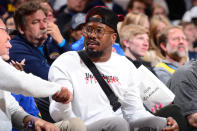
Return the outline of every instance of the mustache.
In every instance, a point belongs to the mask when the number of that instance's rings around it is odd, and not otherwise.
[[[185,48],[186,49],[185,45],[182,44],[178,45],[177,49],[178,48]]]
[[[100,45],[100,42],[97,41],[92,39],[87,39],[86,42],[87,45],[91,44]]]
[[[43,29],[45,30],[41,30],[38,34],[37,37],[39,38],[48,31],[46,30],[48,29]]]

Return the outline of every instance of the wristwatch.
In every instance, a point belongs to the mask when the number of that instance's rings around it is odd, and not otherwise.
[[[34,123],[35,119],[30,120],[32,121],[27,121],[29,122],[25,124],[25,128],[27,129],[32,128],[33,130],[35,126]]]

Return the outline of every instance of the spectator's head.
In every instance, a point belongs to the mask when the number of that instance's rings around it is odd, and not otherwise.
[[[125,55],[130,57],[131,59],[135,60],[141,57],[145,56],[146,53],[148,49],[149,45],[149,31],[145,28],[139,25],[135,25],[131,24],[129,25],[127,25],[122,28],[121,32],[119,32],[120,40],[120,42],[125,52]]]
[[[14,29],[16,29],[13,16],[8,16],[5,20],[5,24],[8,29],[16,30]]]
[[[197,39],[197,30],[195,26],[192,22],[181,22],[179,25],[183,27],[183,30],[185,34],[189,45],[188,46],[192,48],[193,48],[193,41],[194,43]]]
[[[146,4],[144,0],[130,0],[127,7],[128,12],[139,13],[145,13],[146,8]]]
[[[49,0],[40,0],[40,5],[47,10],[47,19],[48,21],[53,23],[56,22],[56,18],[54,17],[53,10],[50,5],[48,1]]]
[[[46,9],[47,13],[47,20],[50,22],[55,23],[56,22],[56,18],[54,17],[53,10],[51,7],[50,2],[49,4],[49,0],[27,0],[30,1],[35,1],[39,2],[42,7]]]
[[[64,25],[63,33],[62,34],[65,39],[66,39],[69,44],[72,44],[81,38],[83,35],[82,31],[85,24],[85,14],[83,13],[77,13],[77,14],[73,16],[71,22],[67,23],[65,27]]]
[[[120,26],[119,31],[126,25],[133,24],[142,26],[148,29],[149,29],[149,25],[150,27],[148,16],[144,15],[146,14],[140,13],[133,13],[131,12],[129,13],[125,16],[124,20]]]
[[[187,55],[187,51],[188,45],[186,39],[186,37],[184,33],[182,28],[179,26],[171,26],[167,27],[163,30],[162,30],[158,41],[160,45],[161,53],[167,58],[178,62],[182,60]]]
[[[150,21],[150,37],[152,41],[151,41],[150,45],[150,49],[157,49],[159,48],[158,39],[159,34],[161,31],[162,30],[166,27],[171,25],[170,22],[167,17],[159,15],[156,15],[152,17]]]
[[[197,6],[197,0],[192,0],[192,6]]]
[[[190,11],[190,18],[191,16],[190,21],[192,22],[196,25],[194,26],[197,26],[197,6],[193,7]]]
[[[87,53],[90,58],[97,59],[101,57],[107,57],[111,55],[112,49],[112,45],[114,44],[117,37],[117,28],[118,18],[116,14],[112,11],[106,8],[102,7],[97,7],[93,8],[89,11],[88,12],[86,16],[86,23],[83,29],[83,33],[85,37],[85,48]]]
[[[165,8],[166,7],[164,7],[161,5],[157,3],[155,3],[152,10],[152,16],[159,15],[161,15],[167,17],[167,12]]]
[[[47,13],[46,9],[41,6],[38,1],[30,1],[19,6],[16,10],[14,17],[15,24],[18,31],[23,35],[24,35],[28,42],[37,47],[38,46],[42,45],[47,38],[46,27],[47,29]]]
[[[82,29],[85,23],[85,14],[81,13],[79,13],[75,15],[72,17],[71,25],[72,23],[71,28],[72,26],[72,31],[71,36],[74,37],[75,40],[77,40],[81,38],[82,36]]]
[[[1,17],[0,20],[0,37],[1,35],[0,40],[0,57],[1,55],[4,60],[8,60],[9,58],[9,49],[12,47],[9,41],[10,41],[10,37],[8,33],[8,30],[5,25]]]
[[[67,0],[67,5],[68,9],[69,9],[75,12],[82,12],[84,9],[86,5],[88,0]]]

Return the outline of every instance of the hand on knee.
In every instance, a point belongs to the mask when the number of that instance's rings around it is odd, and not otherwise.
[[[194,113],[189,115],[188,114],[187,118],[189,125],[193,127],[197,128],[197,113]]]

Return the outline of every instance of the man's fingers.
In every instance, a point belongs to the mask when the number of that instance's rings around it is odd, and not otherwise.
[[[158,110],[159,110],[159,108],[157,104],[155,104],[155,109]]]
[[[68,88],[62,87],[60,92],[57,93],[52,96],[52,97],[55,101],[60,102],[65,104],[69,103],[72,99],[72,93],[67,89]]]
[[[35,126],[35,130],[38,131],[42,131],[41,127],[39,126]]]
[[[15,61],[11,60],[12,65],[13,64],[16,64]]]
[[[64,102],[61,103],[66,104],[67,104],[72,101],[72,93],[70,91],[68,96],[70,97],[68,99],[67,97],[64,101]]]
[[[16,65],[19,69],[20,70],[22,71],[23,69],[23,65],[20,63],[16,62]]]
[[[168,117],[167,120],[167,126],[169,127],[164,128],[163,131],[173,131],[171,130],[176,131],[180,128],[179,127],[177,123],[172,117]]]
[[[44,131],[51,131],[51,130],[50,126],[46,125],[43,125],[42,129],[44,129]]]
[[[25,59],[23,59],[20,63],[16,61],[16,62],[12,60],[10,61],[12,62],[10,62],[12,66],[13,66],[18,70],[23,71],[24,70],[23,67],[25,65],[24,62],[25,64]]]
[[[64,98],[62,102],[63,103],[67,104],[68,103],[69,103],[71,98],[72,98],[71,92],[67,89],[66,90],[66,95],[65,95],[61,97],[65,97]]]
[[[20,70],[20,68],[15,61],[11,60],[12,65],[18,70]]]
[[[25,59],[24,59],[20,62],[23,67],[25,64]]]
[[[54,99],[58,96],[59,92],[56,92],[52,97],[52,99]]]
[[[160,109],[163,108],[163,104],[160,104],[159,107]]]
[[[151,110],[153,114],[157,112],[156,111],[154,107],[153,106]]]

